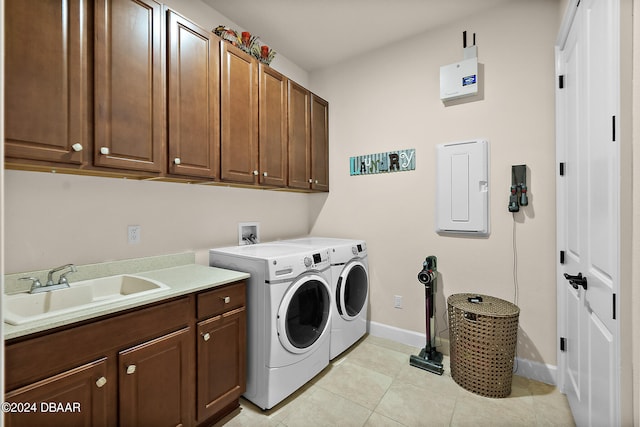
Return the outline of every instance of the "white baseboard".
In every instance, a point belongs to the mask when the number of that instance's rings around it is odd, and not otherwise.
[[[533,380],[556,386],[557,386],[557,366],[520,358],[516,357],[515,361],[516,365],[515,374]]]
[[[367,324],[367,332],[371,335],[378,337],[387,339],[411,346],[421,348],[425,347],[425,334],[421,334],[417,332],[402,329],[377,322],[369,321]]]
[[[425,334],[407,330],[376,322],[370,321],[367,325],[367,331],[370,335],[390,340],[414,347],[423,348],[425,345]],[[553,385],[557,385],[557,366],[520,358],[516,357],[516,374],[529,379]],[[449,353],[449,344],[448,340],[437,336],[437,342],[438,350],[447,356]]]

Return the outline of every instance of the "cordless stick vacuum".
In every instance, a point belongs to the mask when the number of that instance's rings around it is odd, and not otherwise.
[[[437,266],[437,258],[434,256],[428,256],[423,263],[423,268],[418,274],[418,279],[425,287],[426,330],[426,346],[420,351],[419,355],[410,355],[410,365],[442,376],[444,370],[442,362],[443,357],[441,352],[437,351],[435,345],[435,333],[431,321],[434,317],[435,311],[434,297],[436,293],[437,275],[438,277]]]

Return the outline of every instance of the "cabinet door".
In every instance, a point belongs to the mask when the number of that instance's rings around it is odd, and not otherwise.
[[[108,406],[110,391],[115,385],[115,381],[108,380],[106,359],[102,359],[7,393],[4,400],[9,403],[9,411],[5,411],[5,423],[6,427],[33,426],[105,426],[115,424],[109,421],[109,413],[115,413],[115,405]]]
[[[161,42],[161,5],[151,0],[95,0],[95,146],[94,165],[142,171],[157,172],[163,170],[165,155],[164,133],[164,87],[162,71]]]
[[[168,22],[168,112],[169,172],[173,174],[217,178],[219,169],[219,40],[212,32],[203,29],[173,12],[168,11]]]
[[[221,42],[221,176],[221,180],[252,184],[257,182],[258,168],[258,66],[257,61],[237,48],[225,42]]]
[[[311,174],[312,180],[311,189],[319,191],[329,191],[329,163],[328,156],[329,152],[328,135],[328,102],[317,96],[311,93]]]
[[[239,399],[246,389],[246,320],[245,307],[240,308],[198,323],[197,366],[198,383],[197,394],[197,418],[199,422],[207,419]]]
[[[288,104],[288,182],[290,188],[310,189],[310,170],[310,92],[303,87],[289,80]]]
[[[41,160],[73,164],[83,164],[83,149],[89,144],[87,95],[88,75],[87,4],[85,0],[5,0],[5,157],[10,158]]]
[[[189,363],[190,354],[189,349],[194,343],[189,327],[120,352],[118,357],[120,425],[125,426],[174,426],[190,424],[190,401],[189,386],[190,382]]]
[[[259,100],[260,107],[259,112],[259,182],[263,185],[285,187],[287,182],[287,77],[260,63]]]

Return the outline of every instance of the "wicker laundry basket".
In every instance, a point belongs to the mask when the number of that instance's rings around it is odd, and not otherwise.
[[[451,295],[447,300],[448,306],[450,345],[450,363],[451,375],[455,382],[467,390],[486,397],[500,398],[508,396],[511,392],[512,374],[517,338],[519,308],[512,303],[490,296],[463,293]],[[470,302],[469,298],[481,297],[482,302]]]

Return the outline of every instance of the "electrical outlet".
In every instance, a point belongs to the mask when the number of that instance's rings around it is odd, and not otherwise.
[[[401,309],[402,307],[402,296],[396,295],[394,297],[394,308],[398,308]]]
[[[141,226],[137,225],[129,225],[128,228],[128,243],[131,244],[139,244],[141,241]]]

